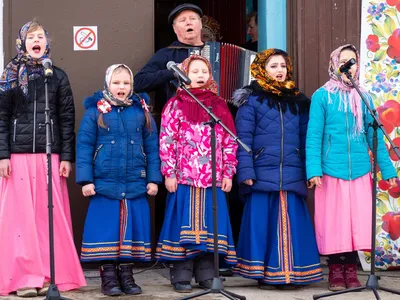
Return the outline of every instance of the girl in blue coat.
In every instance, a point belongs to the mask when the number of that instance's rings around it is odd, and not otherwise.
[[[161,181],[158,136],[155,123],[142,96],[133,93],[133,78],[131,70],[124,64],[116,64],[107,68],[104,89],[87,98],[84,103],[86,110],[78,134],[76,168],[76,182],[82,186],[83,195],[91,198],[85,225],[82,246],[81,258],[82,262],[101,262],[102,291],[105,295],[136,294],[141,293],[141,288],[135,284],[132,274],[132,261],[149,261],[151,257],[150,230],[150,214],[146,195],[156,196]]]
[[[357,85],[359,85],[359,56],[356,48],[349,44],[340,47],[332,52],[329,67],[330,80],[313,94],[307,136],[307,176],[312,185],[316,185],[315,194],[315,228],[318,247],[320,254],[328,256],[329,278],[329,289],[334,291],[362,286],[357,277],[357,250],[370,251],[371,247],[372,207],[371,163],[368,151],[372,146],[373,129],[368,125],[372,123],[372,118],[356,90],[346,75],[338,75],[336,71],[342,65],[351,59],[355,59],[357,63],[349,70]],[[381,170],[383,179],[388,180],[391,185],[395,185],[396,172],[389,158],[388,152],[382,138],[382,133],[378,129],[378,137],[377,162]],[[372,108],[374,104],[367,92],[360,87]]]
[[[290,59],[286,52],[278,49],[270,49],[258,53],[251,67],[251,73],[255,79],[250,86],[235,92],[234,99],[235,103],[240,105],[236,118],[236,127],[239,138],[246,144],[251,147],[252,153],[248,153],[239,146],[237,175],[245,201],[245,206],[237,250],[238,264],[234,271],[245,277],[258,280],[259,288],[267,289],[273,286],[286,289],[319,281],[323,279],[314,233],[305,200],[307,196],[304,149],[308,118],[309,100],[296,87],[292,79],[292,67]]]

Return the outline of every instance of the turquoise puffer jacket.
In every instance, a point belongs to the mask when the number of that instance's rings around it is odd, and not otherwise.
[[[373,128],[368,126],[373,120],[364,103],[362,103],[363,118],[363,131],[360,136],[353,137],[353,128],[355,119],[351,111],[346,112],[339,108],[340,100],[339,93],[331,93],[328,97],[328,92],[322,87],[314,93],[312,97],[306,144],[306,170],[308,179],[325,174],[337,178],[348,180],[352,180],[360,177],[371,171],[371,167],[370,158],[368,152],[369,146],[372,150],[373,134]],[[377,161],[384,179],[398,177],[389,157],[387,149],[383,140],[383,133],[378,129],[378,150]],[[369,104],[373,106],[372,99],[368,96]],[[332,103],[329,103],[329,96]]]

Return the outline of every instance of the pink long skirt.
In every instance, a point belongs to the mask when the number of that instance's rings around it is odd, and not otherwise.
[[[28,287],[42,288],[45,282],[50,282],[49,239],[46,169],[46,154],[11,154],[11,161],[12,177],[0,179],[0,295],[6,295],[21,288]],[[54,218],[55,256],[55,280],[60,291],[72,290],[86,285],[86,283],[73,241],[68,192],[65,178],[59,176],[59,155],[52,155]]]
[[[361,177],[350,181],[335,178],[325,175],[322,178],[322,187],[315,190],[315,227],[317,244],[320,254],[324,255],[347,252],[358,250],[363,251],[370,251],[371,247],[372,205],[372,187],[371,176],[369,173]]]

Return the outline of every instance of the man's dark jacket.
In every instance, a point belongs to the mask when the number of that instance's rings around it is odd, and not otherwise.
[[[176,94],[177,82],[173,73],[166,68],[166,66],[169,61],[173,61],[178,64],[188,57],[190,49],[202,47],[194,46],[175,41],[169,47],[163,48],[156,52],[150,60],[134,77],[134,88],[136,92],[148,92],[157,91],[158,94],[162,94],[157,96],[158,99],[162,98],[164,103]]]

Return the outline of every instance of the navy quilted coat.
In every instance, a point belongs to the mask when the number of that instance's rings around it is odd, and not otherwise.
[[[151,132],[144,127],[145,117],[139,99],[135,94],[132,98],[134,105],[127,107],[113,107],[112,111],[103,116],[104,122],[108,128],[102,128],[96,124],[100,113],[97,108],[97,101],[104,97],[101,91],[85,99],[84,105],[86,109],[78,134],[76,158],[76,182],[82,185],[93,182],[97,193],[116,200],[127,199],[133,199],[146,196],[147,192],[146,185],[150,182],[160,184],[162,180],[160,169],[159,148],[157,128],[153,118]]]
[[[242,89],[235,92],[234,101],[240,106],[236,116],[236,125],[238,137],[253,150],[250,155],[240,146],[237,154],[238,161],[237,175],[239,183],[251,178],[255,183],[251,186],[241,184],[241,192],[245,194],[254,191],[264,192],[281,191],[289,191],[297,193],[303,196],[307,195],[305,168],[305,143],[308,119],[309,101],[303,94],[289,100],[298,111],[300,105],[306,108],[300,113],[293,113],[284,97],[275,97],[274,105],[269,105],[271,94],[255,92],[250,89]]]

